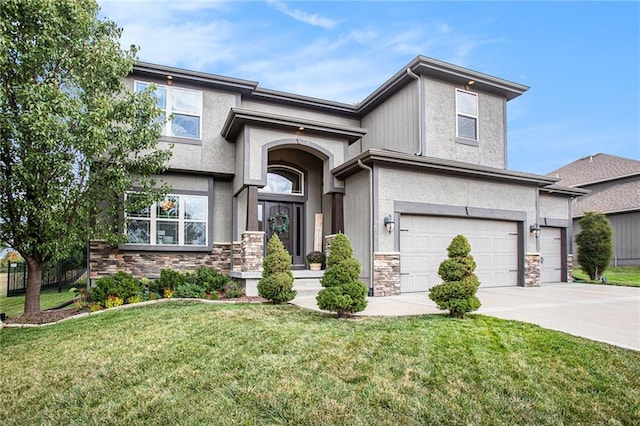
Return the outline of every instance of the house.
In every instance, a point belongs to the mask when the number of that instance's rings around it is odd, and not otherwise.
[[[579,159],[552,172],[548,175],[560,179],[559,184],[570,187],[585,189],[591,191],[588,195],[578,198],[573,207],[573,219],[574,233],[579,232],[578,220],[587,212],[592,211],[604,213],[610,221],[614,230],[614,256],[612,260],[612,266],[640,265],[640,161],[606,154],[599,153]],[[577,248],[574,244],[573,252],[577,254]]]
[[[346,232],[362,265],[362,278],[374,296],[424,291],[439,282],[437,269],[453,236],[463,234],[469,239],[482,286],[521,286],[572,280],[571,234],[571,199],[587,191],[557,185],[557,178],[507,170],[506,103],[527,91],[528,87],[430,58],[418,56],[357,105],[353,105],[266,89],[251,81],[139,62],[126,82],[130,90],[140,90],[150,83],[157,83],[158,105],[174,118],[165,127],[160,144],[175,144],[169,171],[161,177],[173,187],[173,194],[150,208],[126,214],[129,243],[113,248],[98,240],[90,243],[90,277],[94,279],[123,270],[138,276],[155,277],[161,268],[188,269],[202,265],[215,266],[244,284],[248,294],[255,294],[266,240],[276,231],[292,256],[294,271],[307,269],[305,255],[312,250],[330,247],[332,234]]]

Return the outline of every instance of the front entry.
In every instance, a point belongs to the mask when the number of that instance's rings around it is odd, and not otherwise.
[[[266,241],[268,242],[272,235],[276,233],[292,257],[292,269],[305,269],[304,246],[304,207],[303,203],[272,201],[259,201],[258,206],[259,228],[265,231]]]

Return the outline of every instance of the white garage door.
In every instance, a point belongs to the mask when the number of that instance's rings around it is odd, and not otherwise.
[[[542,258],[541,273],[541,283],[561,282],[562,265],[561,258],[561,228],[542,227],[540,235],[540,249]]]
[[[518,277],[518,242],[516,222],[476,219],[410,215],[402,215],[400,221],[401,275],[401,289],[402,293],[426,291],[431,287],[442,282],[437,272],[440,263],[448,257],[446,249],[456,235],[461,234],[468,238],[472,248],[471,254],[477,263],[476,273],[483,287],[516,286]]]

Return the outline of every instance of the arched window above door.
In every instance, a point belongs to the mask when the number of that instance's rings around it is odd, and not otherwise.
[[[268,166],[267,179],[267,183],[264,187],[259,189],[259,192],[277,194],[304,195],[304,173],[292,167],[283,165]]]

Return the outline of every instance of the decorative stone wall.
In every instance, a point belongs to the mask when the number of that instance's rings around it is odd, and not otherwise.
[[[241,242],[233,242],[232,244],[232,248],[231,269],[234,271],[241,271],[242,244]]]
[[[391,253],[383,253],[379,252],[374,254],[374,269],[373,273],[374,277],[374,281],[373,296],[387,296],[399,294],[401,293],[400,284],[400,253],[395,252]]]
[[[327,259],[328,259],[330,252],[331,244],[333,240],[336,236],[338,234],[333,234],[325,236],[325,255]]]
[[[247,231],[242,234],[241,249],[241,272],[257,272],[262,271],[263,256],[264,239],[265,233],[261,231],[253,232],[255,231]]]
[[[573,283],[573,254],[568,254],[567,257],[567,283]]]
[[[524,287],[539,287],[541,283],[541,257],[540,253],[525,253],[525,276]]]
[[[138,278],[148,278],[152,279],[160,277],[160,270],[165,268],[184,271],[196,269],[201,266],[212,267],[228,275],[231,268],[231,243],[214,243],[211,252],[164,252],[120,250],[116,247],[112,247],[101,241],[90,241],[89,265],[91,281],[106,276],[111,276],[120,271],[127,272]]]

